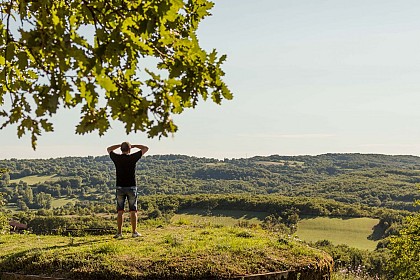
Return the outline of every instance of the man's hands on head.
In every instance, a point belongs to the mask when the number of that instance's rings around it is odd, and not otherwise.
[[[108,154],[109,153],[121,147],[121,145],[119,144],[115,145],[113,145],[108,147],[107,150]]]
[[[142,155],[143,155],[150,149],[146,146],[137,144],[138,145],[132,145],[132,148],[137,148],[141,150],[142,151]]]
[[[142,155],[144,155],[149,149],[148,147],[143,145],[137,144],[135,145],[131,145],[131,148],[137,148],[141,150],[142,151]],[[121,147],[121,145],[119,144],[115,145],[113,145],[108,147],[107,150],[108,154],[109,153]]]

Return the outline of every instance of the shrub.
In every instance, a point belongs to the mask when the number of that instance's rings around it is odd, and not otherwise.
[[[0,212],[0,234],[5,234],[9,232],[9,221],[6,215]]]
[[[403,228],[399,233],[399,235],[391,237],[389,246],[391,250],[391,260],[389,263],[389,270],[393,272],[395,280],[412,279],[420,279],[420,244],[419,240],[420,232],[420,214],[416,214],[415,216],[406,218],[406,223]]]

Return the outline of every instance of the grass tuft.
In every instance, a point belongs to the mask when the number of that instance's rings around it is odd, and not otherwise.
[[[255,236],[251,233],[247,231],[242,231],[235,234],[237,235],[235,236],[245,238],[251,238]]]
[[[170,234],[165,236],[164,237],[164,243],[168,244],[173,247],[176,247],[182,245],[182,241],[180,237]]]

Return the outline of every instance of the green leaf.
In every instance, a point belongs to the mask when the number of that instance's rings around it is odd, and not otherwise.
[[[60,23],[60,19],[57,15],[57,11],[54,9],[51,10],[52,21],[54,26],[56,26]]]
[[[28,54],[27,56],[26,52],[20,52],[17,54],[19,67],[21,70],[25,70],[27,68],[28,64]]]
[[[214,50],[210,53],[209,58],[209,63],[212,64],[215,62],[217,55],[217,53],[215,49],[212,49]]]
[[[6,55],[5,59],[8,61],[12,61],[13,57],[14,59],[15,52],[14,54],[15,48],[15,44],[11,43],[6,46]]]
[[[80,96],[84,98],[86,97],[86,83],[83,81],[81,81],[79,86]]]
[[[222,91],[223,97],[227,99],[227,100],[231,100],[233,99],[233,95],[231,91],[229,89],[224,83],[222,86]]]
[[[40,123],[43,129],[47,132],[53,131],[54,130],[53,127],[52,123],[48,122],[46,119],[42,119],[41,118]]]
[[[39,78],[38,77],[38,76],[34,71],[30,70],[27,71],[29,72],[27,72],[30,78],[35,79]]]
[[[66,91],[65,96],[65,103],[68,104],[72,104],[73,98],[69,91]]]
[[[101,87],[107,91],[115,91],[118,89],[116,85],[114,83],[111,78],[110,78],[106,75],[100,75],[96,77],[96,79],[98,83]]]
[[[217,64],[217,66],[219,66],[224,62],[226,61],[227,57],[227,55],[222,55],[219,60]]]
[[[97,93],[95,91],[94,85],[90,83],[86,84],[83,80],[80,84],[80,96],[86,100],[86,105],[91,109],[95,108],[95,106],[98,101],[97,97]]]

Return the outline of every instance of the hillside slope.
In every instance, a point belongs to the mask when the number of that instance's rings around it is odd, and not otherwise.
[[[64,237],[60,236],[10,235],[0,235],[0,271],[15,272],[48,276],[61,277],[68,279],[193,279],[223,279],[253,274],[291,270],[301,273],[300,279],[322,279],[323,275],[329,274],[332,268],[332,258],[324,252],[309,247],[292,238],[279,235],[255,228],[220,227],[173,225],[142,228],[143,237],[135,239],[128,236],[121,240],[115,240],[110,236]]]

